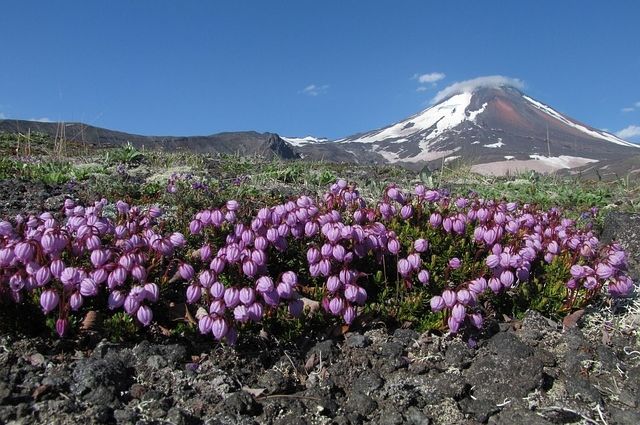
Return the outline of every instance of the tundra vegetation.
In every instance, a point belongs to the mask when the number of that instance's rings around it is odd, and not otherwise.
[[[14,181],[59,188],[63,196],[41,202],[42,208],[29,211],[3,211],[0,223],[0,292],[3,328],[47,329],[61,337],[77,334],[98,311],[106,332],[112,339],[135,338],[145,332],[160,332],[234,343],[245,333],[265,332],[287,338],[328,328],[343,330],[374,320],[439,333],[462,334],[467,341],[477,338],[487,321],[522,317],[529,309],[558,320],[589,305],[610,304],[633,293],[634,286],[627,270],[627,255],[619,244],[600,244],[598,237],[603,218],[611,210],[636,211],[638,207],[637,185],[625,178],[613,183],[528,174],[494,179],[471,174],[462,164],[427,176],[388,166],[276,161],[257,158],[169,153],[126,146],[113,148],[67,145],[38,134],[23,135],[3,134],[0,138],[0,178],[8,184]]]

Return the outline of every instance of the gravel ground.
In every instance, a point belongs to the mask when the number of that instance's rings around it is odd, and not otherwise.
[[[343,338],[282,347],[269,340],[244,341],[236,349],[206,342],[173,341],[162,343],[143,341],[136,344],[115,344],[86,337],[73,341],[2,336],[0,358],[0,423],[21,424],[133,423],[144,424],[431,424],[554,424],[579,423],[640,424],[640,352],[634,335],[611,331],[605,343],[588,337],[580,326],[562,331],[562,326],[532,312],[519,322],[494,324],[475,348],[456,338],[422,335],[408,329],[389,330],[381,328],[346,334]]]

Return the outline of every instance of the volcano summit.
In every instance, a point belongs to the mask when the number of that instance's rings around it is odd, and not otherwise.
[[[459,160],[472,166],[472,170],[485,174],[499,174],[527,170],[547,172],[598,167],[606,169],[617,162],[640,155],[639,146],[621,139],[610,133],[590,127],[557,111],[551,107],[522,93],[519,89],[506,85],[482,85],[471,87],[463,85],[460,89],[452,92],[432,106],[411,117],[383,128],[359,134],[335,141],[300,144],[295,148],[307,157],[328,159],[333,156],[358,162],[398,163],[413,168]]]

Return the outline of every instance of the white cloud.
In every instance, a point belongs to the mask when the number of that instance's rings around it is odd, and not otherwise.
[[[640,108],[640,101],[636,102],[635,102],[634,106],[637,108]]]
[[[413,77],[416,78],[421,84],[430,83],[435,83],[445,78],[446,75],[444,73],[436,72],[431,72],[433,73],[421,74],[422,75],[417,74]]]
[[[480,87],[493,87],[510,86],[518,89],[522,89],[526,86],[522,80],[499,75],[485,76],[459,82],[452,84],[438,92],[431,101],[433,105],[454,94],[468,92]]]
[[[310,84],[303,89],[299,93],[305,94],[311,96],[318,96],[318,95],[326,93],[329,87],[329,85],[322,85]]]
[[[47,117],[42,117],[40,118],[30,118],[29,121],[44,122],[49,123],[54,121]]]
[[[622,112],[632,112],[636,109],[632,107],[626,107],[621,109]]]
[[[7,117],[4,113],[0,112],[0,119],[7,119]]]
[[[416,91],[419,92],[423,92],[428,90],[428,87],[424,86],[420,86],[416,88]]]
[[[633,138],[640,137],[640,126],[633,125],[629,125],[629,126],[615,133],[616,135],[622,139],[629,139]]]

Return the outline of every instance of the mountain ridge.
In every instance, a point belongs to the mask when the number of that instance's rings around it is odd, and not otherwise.
[[[63,123],[5,119],[0,121],[0,132],[19,133],[25,133],[29,130],[46,134],[53,138],[60,135],[63,125],[65,139],[73,142],[86,143],[93,146],[100,147],[118,146],[129,143],[138,148],[144,147],[149,149],[186,150],[201,153],[217,153],[251,155],[260,155],[269,158],[300,159],[301,155],[293,150],[292,146],[287,143],[277,133],[259,133],[254,131],[224,132],[201,136],[149,136],[133,134],[89,125],[82,123]]]
[[[251,131],[218,133],[205,136],[142,136],[76,123],[48,123],[19,120],[0,120],[0,131],[18,132],[39,131],[54,137],[64,128],[67,139],[99,146],[115,146],[130,143],[135,146],[171,150],[186,150],[202,153],[225,153],[294,159],[383,164],[391,162],[417,171],[425,167],[438,168],[451,161],[460,161],[470,166],[471,170],[483,174],[505,174],[526,171],[577,173],[590,172],[622,173],[626,171],[640,171],[640,146],[578,121],[509,85],[470,87],[450,93],[440,101],[407,118],[386,126],[335,140],[311,136],[299,137],[282,137],[275,133],[259,133]]]

